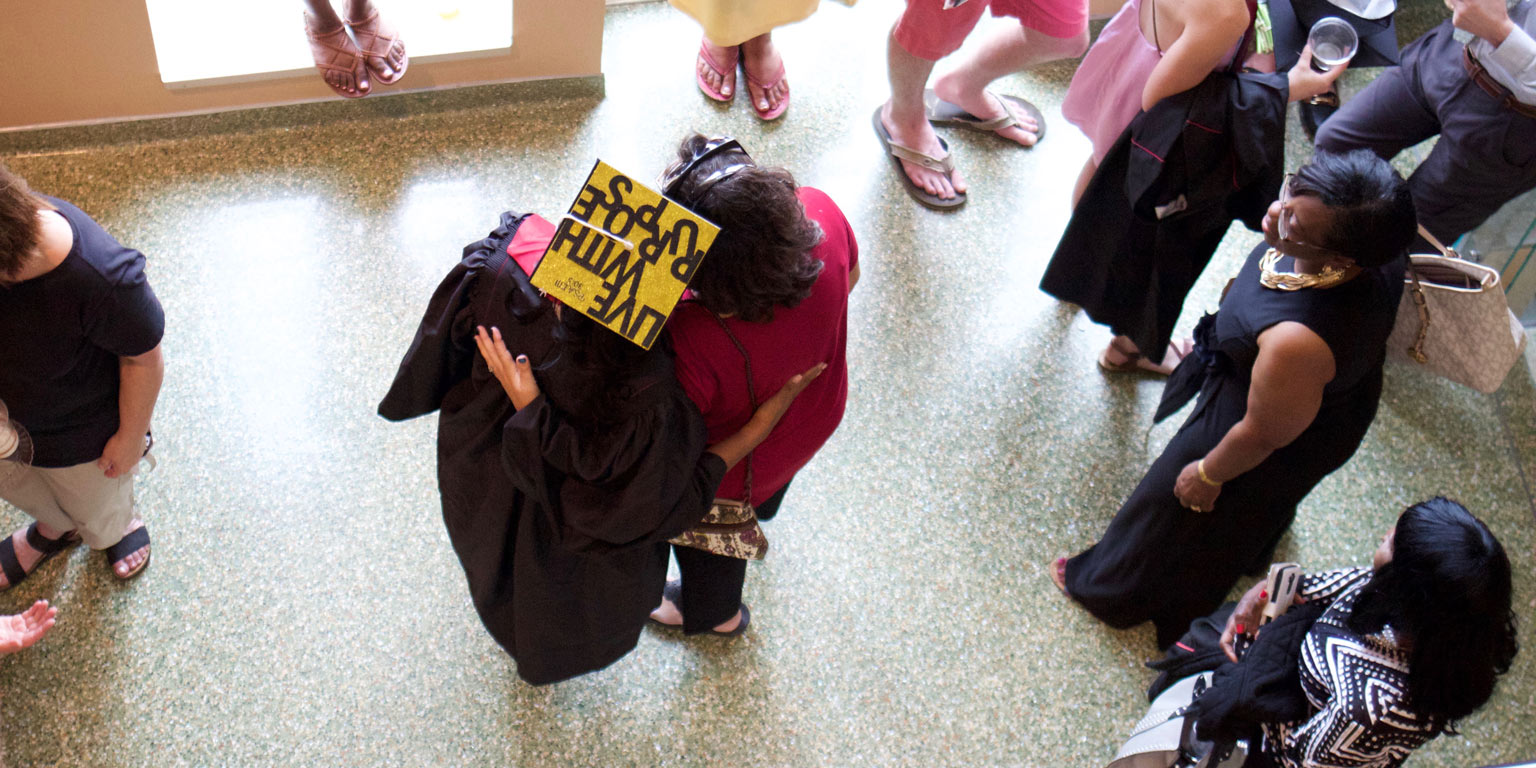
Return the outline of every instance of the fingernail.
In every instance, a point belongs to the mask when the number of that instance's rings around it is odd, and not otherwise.
[[[1234,628],[1237,634],[1241,634],[1245,633],[1246,629],[1243,623],[1237,623]]]
[[[1263,600],[1267,599],[1268,597],[1267,589],[1262,589],[1260,595],[1260,599]]]
[[[528,358],[524,355],[520,354],[517,358],[517,362],[520,364],[527,364]]]

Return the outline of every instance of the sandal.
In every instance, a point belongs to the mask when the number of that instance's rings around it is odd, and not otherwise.
[[[1145,373],[1153,375],[1168,376],[1191,351],[1191,342],[1187,339],[1183,348],[1175,343],[1170,343],[1162,361],[1154,362],[1139,352],[1129,352],[1116,345],[1114,339],[1098,357],[1098,364],[1102,370],[1112,373]],[[1111,350],[1127,359],[1118,363],[1109,360],[1108,355]],[[1172,359],[1171,365],[1165,363]]]
[[[151,552],[147,552],[144,560],[136,567],[126,574],[118,576],[115,566],[138,550],[149,546],[150,538],[146,527],[142,523],[139,527],[125,535],[117,543],[106,548],[105,552],[112,574],[121,580],[125,581],[133,578],[143,571],[149,564]]]
[[[717,62],[710,53],[707,43],[701,40],[698,61],[702,63],[722,79],[723,83],[727,77],[733,78],[739,62],[739,47],[732,47],[723,49],[730,52],[730,61],[725,63]],[[701,92],[713,100],[728,103],[732,101],[735,93],[735,88],[729,95],[709,85],[703,74],[696,69],[696,82]]]
[[[986,95],[995,100],[1004,110],[1004,115],[988,120],[983,120],[955,105],[940,98],[932,88],[924,91],[924,100],[928,119],[932,124],[953,125],[983,132],[995,133],[1012,126],[1018,126],[1025,131],[1022,118],[1027,118],[1035,122],[1035,144],[1045,137],[1046,125],[1042,112],[1033,104],[1021,98],[985,91]]]
[[[399,82],[407,70],[409,63],[400,34],[392,25],[387,25],[381,20],[378,10],[374,9],[367,18],[357,21],[349,20],[347,23],[356,39],[365,66],[381,84],[390,85]],[[401,61],[397,70],[389,63],[388,54],[397,44],[401,47]],[[383,59],[394,71],[393,75],[388,77],[373,65],[371,58]]]
[[[741,70],[745,75],[750,85],[755,86],[766,94],[779,86],[785,80],[786,70],[781,59],[780,65],[776,74],[770,82],[759,81],[746,67],[745,60],[741,59]],[[786,84],[784,96],[777,106],[771,106],[765,110],[759,109],[756,100],[752,99],[749,90],[749,98],[753,110],[759,119],[766,121],[774,120],[783,115],[789,106],[790,94]]]
[[[1067,589],[1065,581],[1066,580],[1065,571],[1068,558],[1064,557],[1058,557],[1049,567],[1048,573],[1056,588],[1060,591],[1062,595],[1070,599],[1071,596]]]
[[[723,637],[736,637],[742,635],[750,624],[750,612],[744,603],[740,607],[740,619],[736,628],[729,631],[718,631],[710,629],[703,633]],[[663,591],[663,599],[680,608],[681,602],[681,582],[677,580],[666,581]],[[683,624],[671,624],[648,617],[649,622],[668,629],[679,630],[683,628]]]
[[[952,180],[954,168],[954,161],[947,144],[942,138],[937,138],[945,153],[943,157],[934,157],[894,142],[883,124],[882,115],[883,106],[876,108],[873,117],[873,126],[883,145],[895,164],[898,175],[906,187],[908,194],[923,205],[936,210],[952,210],[966,203],[967,193],[957,192],[955,197],[946,199],[930,193],[912,180],[901,163],[905,160],[944,174]]]
[[[322,33],[316,32],[312,22],[319,23],[306,12],[305,17],[305,29],[315,64],[327,86],[340,96],[353,99],[364,97],[371,92],[371,84],[365,87],[367,69],[363,55],[348,35],[345,25],[338,26],[335,30]],[[353,79],[353,86],[351,90],[336,84],[324,76],[331,73],[349,74]]]
[[[50,559],[81,542],[80,536],[72,531],[57,539],[50,539],[42,535],[35,522],[27,527],[24,535],[28,544],[43,556],[28,570],[22,568],[15,550],[14,535],[8,536],[0,543],[0,570],[6,577],[7,585],[1,589],[8,589],[20,583]]]

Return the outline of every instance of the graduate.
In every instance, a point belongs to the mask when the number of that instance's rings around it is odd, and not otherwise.
[[[608,666],[633,648],[650,611],[660,604],[671,538],[702,520],[725,473],[767,436],[797,394],[820,373],[821,365],[790,379],[738,433],[707,447],[704,420],[676,382],[670,357],[660,343],[648,351],[540,292],[529,280],[556,231],[539,215],[507,212],[487,238],[470,246],[436,291],[379,412],[387,420],[404,420],[439,410],[438,477],[445,525],[468,580],[472,600],[485,626],[516,663],[519,676],[533,685],[549,684]]]

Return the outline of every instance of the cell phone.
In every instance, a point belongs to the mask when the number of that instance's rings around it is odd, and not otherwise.
[[[1259,623],[1261,627],[1271,622],[1291,607],[1300,586],[1301,570],[1299,564],[1288,562],[1271,564],[1266,584],[1267,598],[1262,608],[1262,613]]]

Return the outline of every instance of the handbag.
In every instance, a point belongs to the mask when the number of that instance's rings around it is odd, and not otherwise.
[[[1170,686],[1153,700],[1146,715],[1135,726],[1131,735],[1106,768],[1237,768],[1245,762],[1249,747],[1247,741],[1219,744],[1201,740],[1194,733],[1194,718],[1187,716],[1189,705],[1209,688],[1214,673],[1209,671],[1186,677]]]
[[[1419,233],[1440,251],[1442,255],[1411,255],[1405,289],[1388,343],[1388,356],[1485,393],[1497,391],[1523,351],[1527,334],[1510,308],[1501,289],[1499,272],[1489,267],[1464,260],[1455,250],[1445,247],[1420,224]]]
[[[716,498],[701,521],[669,541],[675,545],[699,549],[721,556],[751,560],[762,560],[766,555],[769,545],[751,504],[753,471],[751,451],[745,456],[744,500],[736,500]],[[750,356],[722,318],[711,312],[744,359],[749,400],[754,412],[758,406],[753,380]]]

